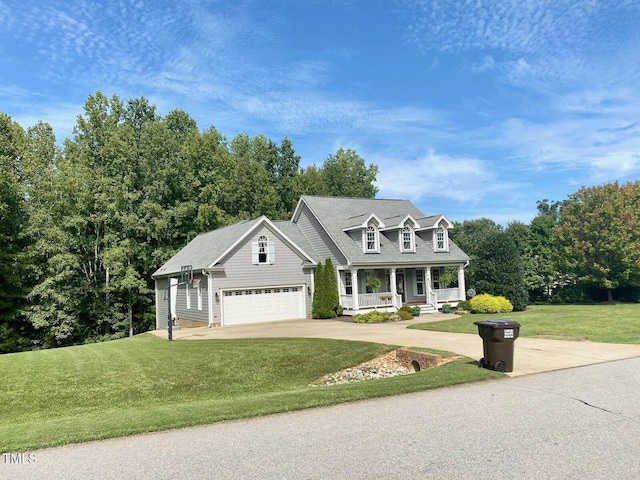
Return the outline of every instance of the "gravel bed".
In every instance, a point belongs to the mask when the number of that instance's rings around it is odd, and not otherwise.
[[[397,360],[396,351],[394,350],[357,366],[352,367],[336,372],[328,374],[311,383],[310,386],[326,386],[358,382],[368,380],[386,378],[401,375],[406,375],[414,372]]]

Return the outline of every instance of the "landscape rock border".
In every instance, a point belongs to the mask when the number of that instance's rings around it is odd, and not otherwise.
[[[421,361],[419,370],[411,366],[411,363],[406,363],[407,358],[411,362],[415,360],[418,356],[431,357],[428,367],[431,368],[462,357],[458,356],[448,357],[444,359],[439,355],[429,354],[425,352],[419,352],[404,348],[396,350],[390,351],[362,364],[325,375],[314,381],[308,386],[327,386],[345,384],[378,379],[387,378],[415,373],[420,370],[426,369],[421,365],[428,365]]]

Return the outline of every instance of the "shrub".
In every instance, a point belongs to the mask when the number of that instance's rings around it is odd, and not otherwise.
[[[406,313],[412,314],[413,309],[412,308],[412,307],[405,305],[406,306],[402,306],[399,310],[399,312],[403,311],[404,312],[408,312]]]
[[[508,299],[503,296],[499,296],[495,298],[497,298],[500,310],[496,313],[509,313],[513,311],[514,310],[514,306],[512,304]]]
[[[489,294],[481,294],[475,296],[469,301],[472,313],[508,313],[513,310],[513,306],[510,301],[503,297],[496,297]]]
[[[336,273],[330,258],[327,258],[323,268],[323,286],[326,290],[325,294],[326,298],[326,310],[329,312],[334,312],[336,315],[339,304],[339,295],[336,277]]]
[[[411,320],[413,317],[413,315],[411,311],[408,311],[400,309],[397,313],[398,317],[399,315],[400,320]]]
[[[395,321],[400,319],[399,315],[384,313],[382,313],[376,310],[363,314],[358,314],[354,316],[353,321],[355,323],[380,323],[390,321]]]
[[[334,318],[341,315],[342,311],[340,306],[335,273],[331,260],[327,258],[324,266],[319,261],[314,274],[314,282],[315,286],[312,304],[312,317],[315,319],[321,319]]]
[[[456,307],[456,310],[458,310],[470,312],[471,310],[471,305],[470,301],[466,300],[462,301],[459,301]]]

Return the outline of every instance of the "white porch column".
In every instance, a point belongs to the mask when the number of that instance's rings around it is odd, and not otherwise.
[[[432,300],[431,296],[432,288],[431,267],[427,266],[426,268],[425,266],[425,276],[426,300],[428,304],[432,304]]]
[[[353,310],[354,311],[359,311],[359,300],[358,277],[358,268],[353,268],[355,269],[351,269],[352,283]]]
[[[397,286],[396,277],[396,269],[397,268],[393,267],[390,270],[390,286],[392,297],[392,305],[397,308],[401,308],[400,307],[396,305]]]
[[[466,300],[466,290],[464,272],[464,266],[460,265],[462,266],[458,266],[458,279],[459,291],[459,295],[462,300]]]

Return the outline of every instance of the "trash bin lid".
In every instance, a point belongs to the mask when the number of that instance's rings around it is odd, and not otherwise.
[[[504,329],[509,328],[520,327],[520,324],[517,322],[512,320],[498,319],[489,319],[491,320],[473,322],[475,325],[482,326],[489,326],[495,329]]]

